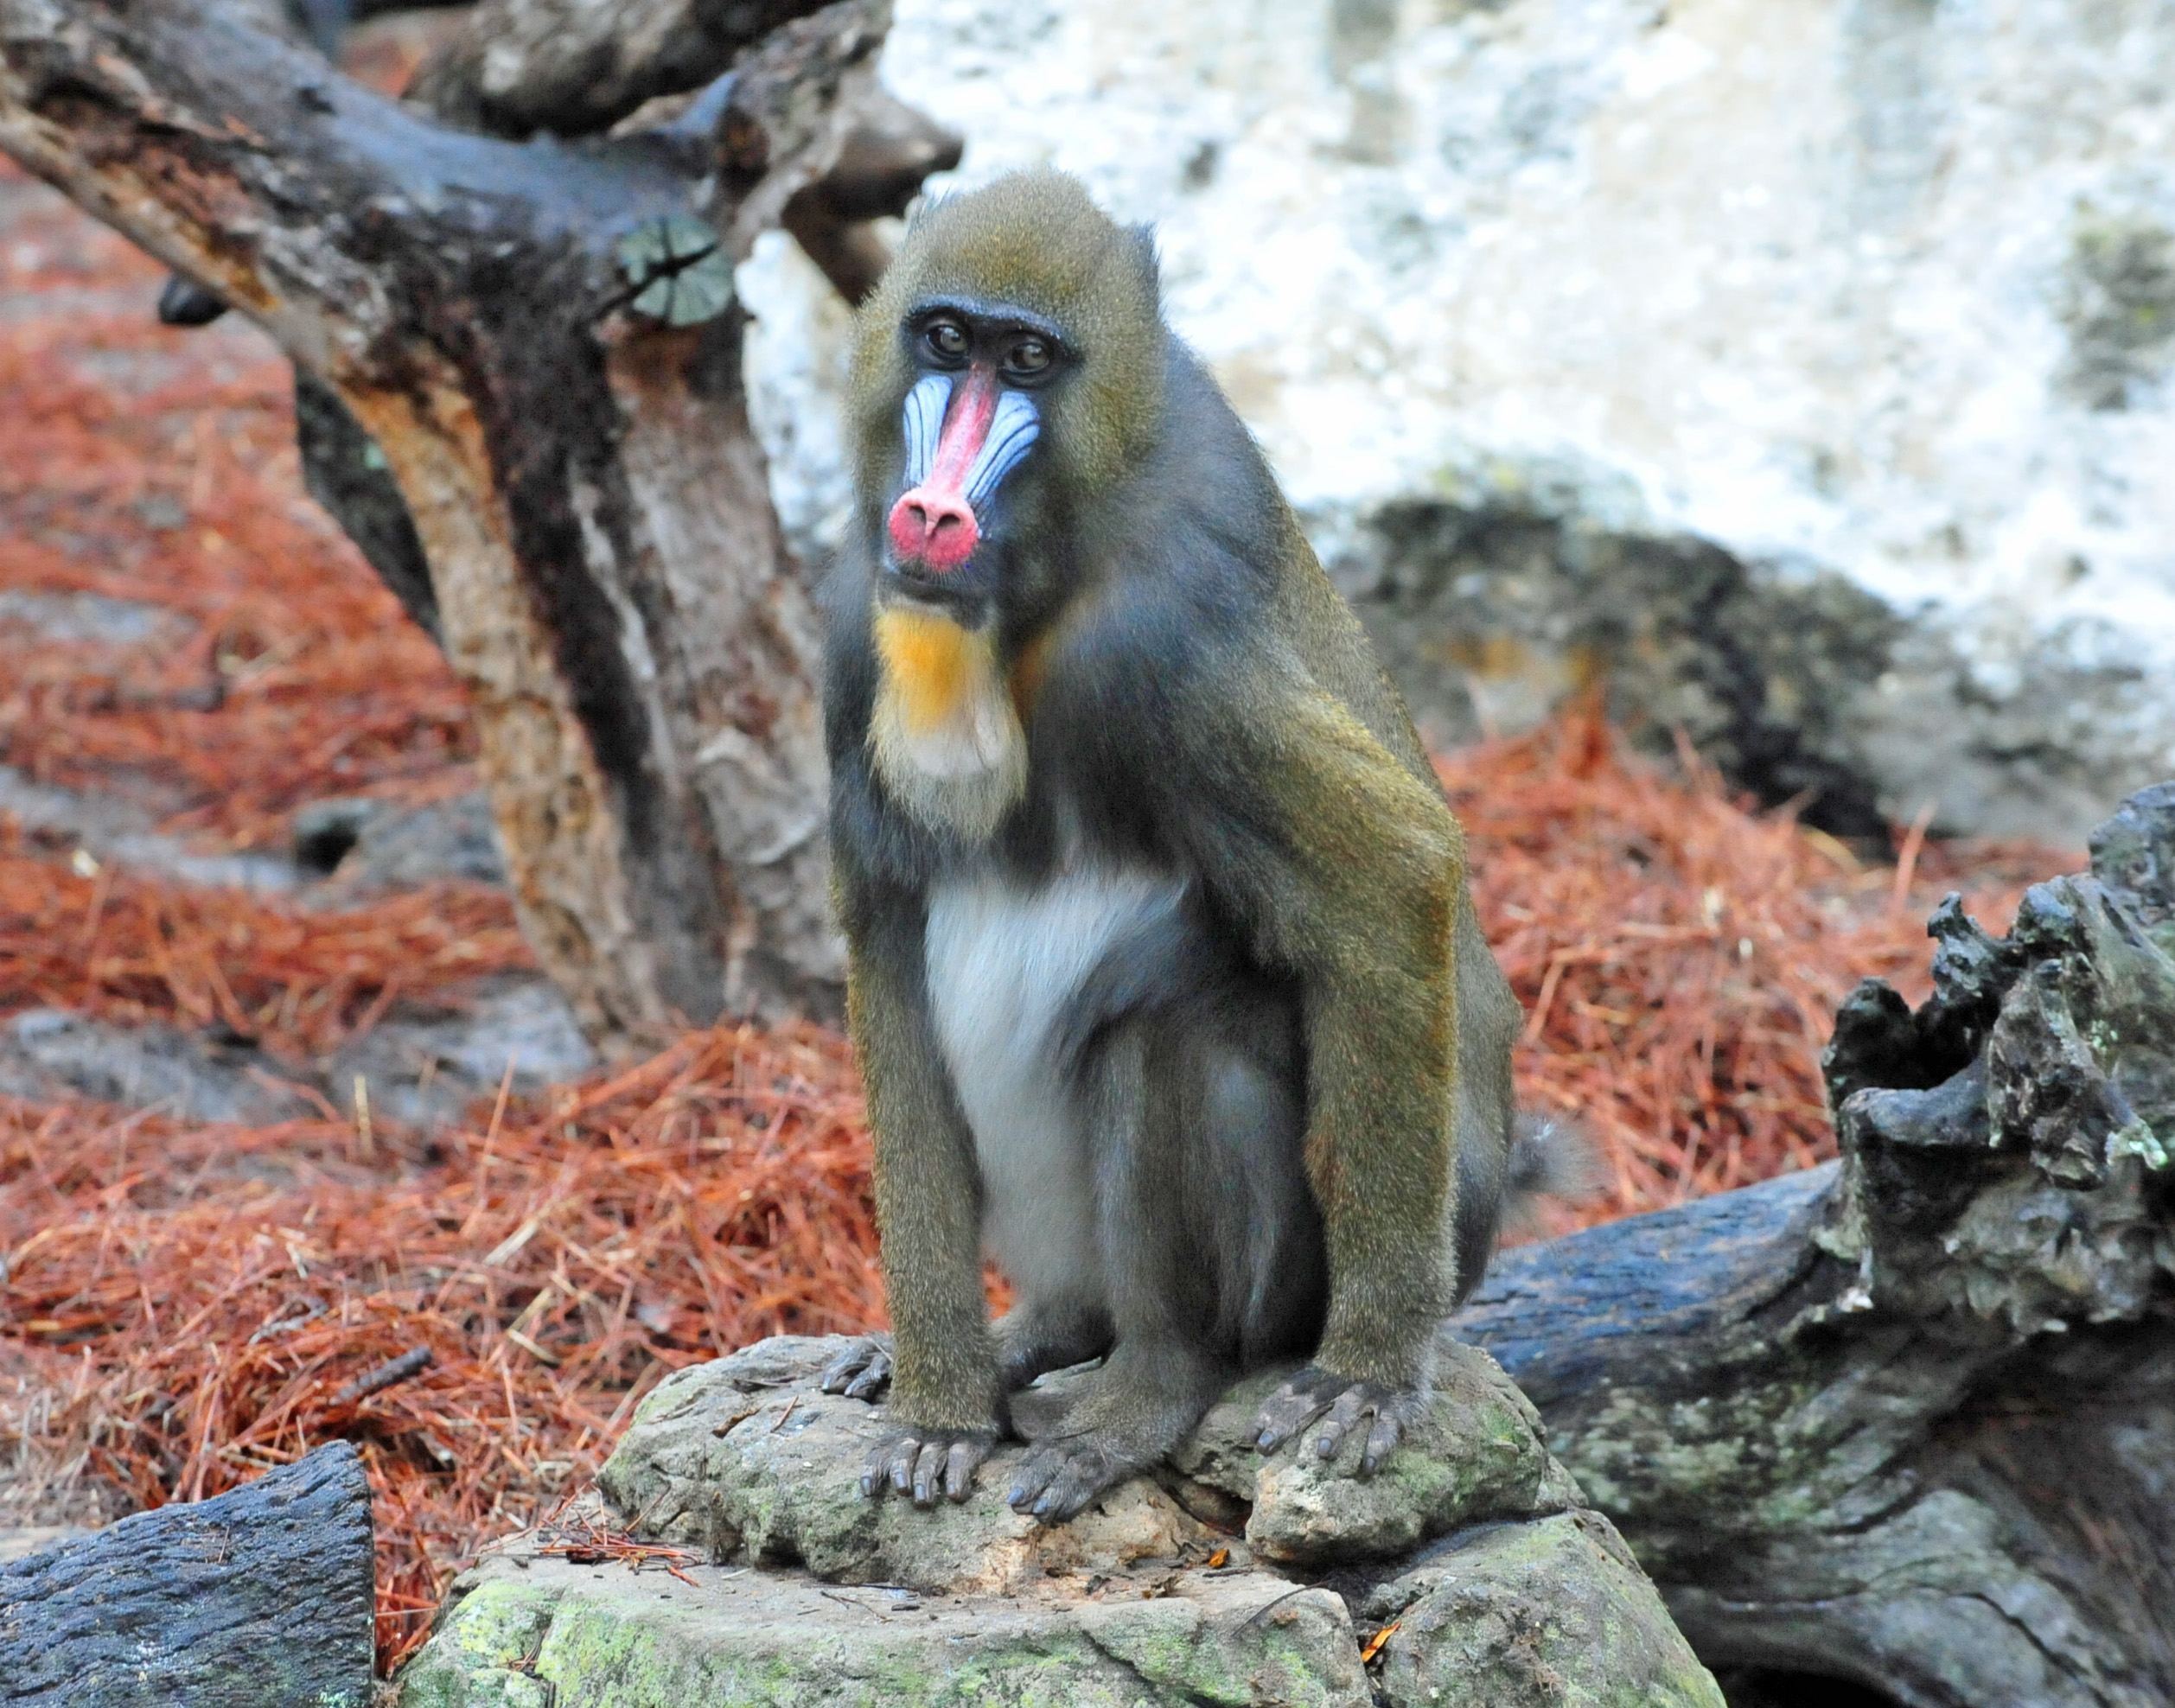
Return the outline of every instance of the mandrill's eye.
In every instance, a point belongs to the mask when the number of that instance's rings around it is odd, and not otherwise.
[[[932,355],[944,365],[954,365],[965,360],[969,351],[970,341],[966,331],[957,321],[941,319],[929,323],[924,333],[924,341]]]
[[[1020,339],[1011,347],[1005,358],[1004,370],[1007,379],[1029,379],[1040,376],[1049,369],[1052,360],[1050,347],[1044,339],[1031,336]]]

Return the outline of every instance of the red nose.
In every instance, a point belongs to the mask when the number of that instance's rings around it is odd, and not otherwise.
[[[1000,391],[994,369],[976,364],[954,389],[938,443],[926,475],[896,500],[889,516],[889,531],[898,558],[941,571],[954,570],[972,556],[979,539],[979,525],[966,494],[965,482],[989,434]]]
[[[901,558],[922,561],[938,570],[948,570],[965,562],[973,551],[979,538],[979,526],[970,506],[960,495],[935,491],[927,485],[909,490],[899,499],[890,514],[889,529],[895,546]]]

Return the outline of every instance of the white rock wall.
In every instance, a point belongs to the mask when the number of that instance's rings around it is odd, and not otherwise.
[[[883,72],[893,89],[969,138],[962,183],[1041,160],[1078,172],[1115,214],[1157,223],[1173,321],[1212,363],[1377,634],[1419,625],[1406,685],[1442,738],[1537,717],[1597,654],[1623,660],[1632,717],[1686,723],[1756,774],[1771,736],[1821,776],[1855,776],[1882,813],[1906,819],[1930,801],[1949,829],[2073,836],[2128,788],[2175,772],[2175,7],[2123,0],[1515,0],[1496,7],[1419,0],[899,0]],[[743,271],[743,294],[762,321],[750,360],[788,522],[805,542],[835,526],[844,469],[828,398],[844,326],[810,269],[781,241]],[[1701,634],[1721,605],[1669,613],[1668,577],[1629,577],[1566,539],[1719,547],[1738,631],[1834,607],[1841,639],[1817,666],[1744,660],[1738,635]],[[1377,524],[1397,504],[1535,524],[1548,571],[1473,547],[1443,587]]]

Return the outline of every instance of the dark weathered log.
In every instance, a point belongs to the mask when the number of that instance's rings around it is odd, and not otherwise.
[[[731,67],[735,60],[787,22],[815,10],[816,0],[482,0],[462,28],[418,69],[405,94],[454,125],[516,138],[546,131],[564,137],[604,131],[651,99],[705,84]]]
[[[369,1487],[354,1448],[335,1442],[227,1494],[124,1518],[105,1530],[0,1566],[0,1701],[29,1708],[367,1708],[373,1693],[373,1545]]]
[[[396,524],[357,529],[419,615],[434,611],[450,658],[469,689],[520,917],[538,955],[599,1038],[749,1008],[836,1011],[841,959],[826,916],[815,626],[802,571],[782,550],[739,381],[740,315],[729,265],[831,169],[864,116],[886,114],[871,64],[887,16],[880,0],[852,0],[779,28],[668,125],[572,147],[544,137],[524,145],[450,131],[337,77],[316,54],[245,26],[205,0],[0,0],[0,148],[268,330],[381,452],[428,563],[428,605]]]
[[[1839,1165],[1505,1255],[1454,1329],[1496,1354],[1542,1411],[1555,1450],[1623,1531],[1707,1664],[1847,1679],[1925,1708],[2140,1708],[2175,1701],[2175,784],[2136,795],[2095,838],[2092,874],[2036,886],[2007,940],[1993,940],[1949,904],[1933,917],[1935,994],[1917,1012],[1870,981],[1844,1006],[1827,1065],[1844,1153]]]
[[[890,258],[890,248],[878,222],[903,215],[928,175],[956,168],[963,154],[963,138],[879,91],[842,145],[839,158],[829,172],[785,205],[781,221],[843,296],[857,305],[871,293]]]

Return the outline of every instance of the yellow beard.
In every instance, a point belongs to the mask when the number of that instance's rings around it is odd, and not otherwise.
[[[873,639],[883,669],[869,739],[873,763],[894,798],[924,825],[973,840],[985,839],[1024,793],[1027,778],[1026,741],[1010,685],[997,663],[993,626],[979,633],[966,630],[946,616],[908,606],[877,610]]]

